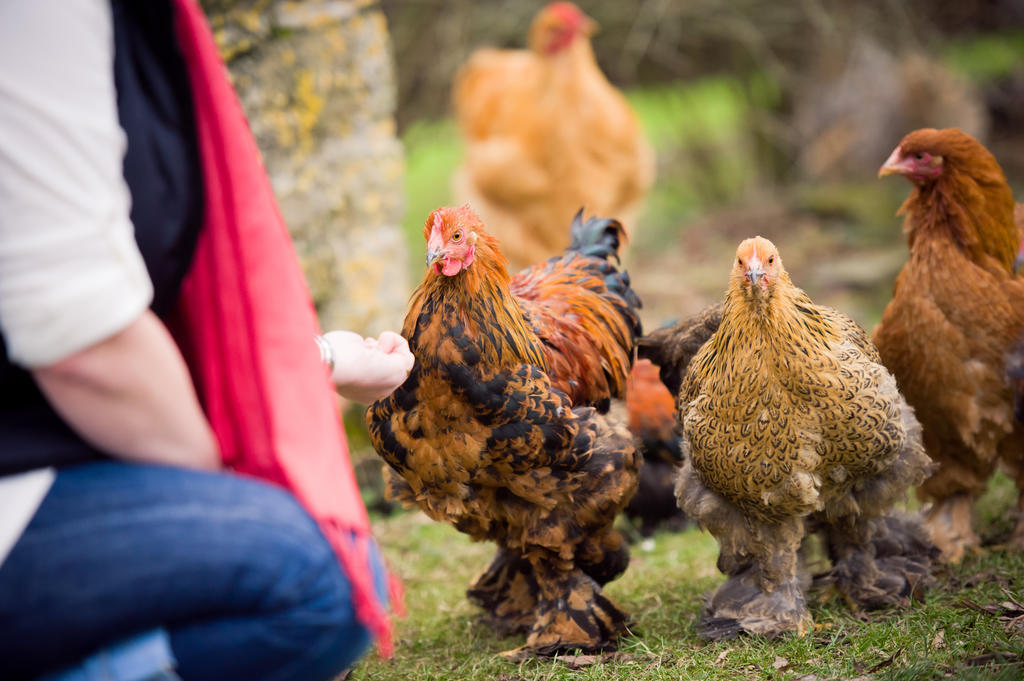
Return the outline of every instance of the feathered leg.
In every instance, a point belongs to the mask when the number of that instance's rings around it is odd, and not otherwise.
[[[836,586],[853,607],[872,609],[894,605],[904,605],[912,598],[921,599],[929,578],[932,562],[940,553],[930,539],[928,531],[918,516],[892,513],[884,517],[868,519],[861,516],[848,516],[837,522],[831,523],[826,531],[828,551],[832,562]]]
[[[845,496],[826,504],[826,512],[817,514],[817,519],[824,524],[827,544],[838,589],[855,606],[870,608],[905,604],[910,597],[920,598],[930,574],[932,562],[940,554],[920,516],[893,512],[894,505],[904,499],[912,486],[921,484],[934,467],[921,444],[921,428],[904,401],[902,414],[906,440],[893,462],[881,473],[861,481]]]
[[[720,545],[718,568],[729,577],[706,602],[699,626],[699,635],[713,640],[731,637],[743,633],[772,637],[788,632],[804,635],[812,622],[805,603],[799,565],[799,551],[804,532],[803,518],[795,517],[779,522],[765,522],[747,518],[736,508],[703,486],[688,460],[684,465],[676,488],[683,511],[712,534]]]
[[[538,591],[538,587],[530,562],[520,553],[504,547],[499,547],[495,556],[488,568],[473,580],[467,592],[468,598],[485,610],[485,620],[501,635],[528,632],[534,622]]]
[[[610,529],[596,537],[587,537],[576,550],[576,565],[601,586],[603,586],[623,574],[628,566],[630,554],[628,546],[622,536],[618,531]]]
[[[980,539],[973,529],[973,508],[976,500],[984,490],[985,484],[995,470],[996,460],[987,460],[975,455],[957,455],[948,451],[950,447],[925,434],[925,443],[927,451],[938,467],[917,490],[918,498],[932,502],[923,511],[925,522],[929,529],[933,542],[941,549],[943,561],[958,563],[966,553],[980,546]]]
[[[530,556],[539,590],[535,621],[524,646],[502,653],[507,659],[518,660],[531,656],[550,656],[560,652],[578,649],[591,652],[616,649],[618,637],[627,633],[627,615],[603,594],[597,582],[579,568],[567,566],[552,555],[539,553]]]
[[[944,560],[951,563],[959,563],[968,551],[975,551],[980,545],[980,539],[973,529],[973,508],[975,501],[974,495],[967,493],[957,493],[935,501],[924,511],[924,519],[929,529],[934,542],[940,549]]]

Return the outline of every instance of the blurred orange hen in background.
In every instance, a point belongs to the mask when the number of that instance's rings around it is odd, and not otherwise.
[[[454,176],[454,191],[458,202],[468,202],[500,240],[513,271],[558,254],[569,244],[564,226],[582,206],[590,213],[613,216],[631,230],[638,207],[654,179],[654,156],[624,96],[607,81],[596,60],[588,37],[597,25],[570,2],[554,2],[540,12],[530,27],[527,50],[478,49],[456,75],[453,87],[453,108],[466,146],[463,163]]]

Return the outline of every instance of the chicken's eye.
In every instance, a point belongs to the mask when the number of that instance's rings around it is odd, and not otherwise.
[[[463,236],[462,232],[460,231],[456,231],[452,236],[451,238],[453,242],[458,242],[462,240]]]
[[[773,264],[774,262],[774,256],[770,256],[768,259],[768,264]]]
[[[914,158],[919,161],[924,159],[924,153],[920,152],[914,154]]]
[[[743,262],[742,258],[737,258],[737,261],[738,265],[742,267],[744,263]]]

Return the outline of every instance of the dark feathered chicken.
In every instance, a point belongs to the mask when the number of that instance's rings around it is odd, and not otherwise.
[[[403,331],[417,362],[407,381],[389,397],[373,404],[366,414],[373,445],[391,467],[390,490],[395,497],[479,540],[495,541],[500,549],[490,567],[474,581],[467,594],[485,609],[492,624],[504,632],[528,631],[526,645],[505,655],[546,655],[568,649],[608,649],[625,630],[625,614],[603,595],[599,587],[625,571],[629,551],[611,524],[635,490],[638,458],[625,424],[614,424],[590,405],[606,405],[611,397],[623,397],[639,324],[628,276],[613,265],[623,228],[613,220],[574,220],[571,245],[566,253],[510,278],[497,243],[469,207],[437,209],[425,222],[428,272],[411,299]]]
[[[679,395],[680,389],[690,362],[700,349],[712,336],[720,326],[724,304],[716,304],[706,308],[693,317],[656,330],[638,340],[638,352],[640,357],[648,359],[658,366],[661,380],[672,395]]]
[[[709,600],[701,622],[701,634],[714,639],[742,632],[769,635],[807,631],[810,622],[799,565],[800,542],[809,531],[824,531],[837,587],[853,602],[869,607],[902,602],[927,575],[934,550],[919,520],[891,515],[892,505],[925,476],[929,466],[920,441],[920,427],[863,330],[844,314],[815,304],[791,282],[772,243],[759,237],[740,243],[724,307],[708,309],[697,319],[641,340],[640,353],[659,363],[667,385],[678,388],[678,406],[686,458],[677,488],[681,508],[716,537],[720,546],[719,567],[729,578]]]
[[[1024,425],[1024,336],[1012,349],[1008,355],[1007,366],[1007,376],[1012,387],[1014,398],[1014,409],[1016,420]]]
[[[637,492],[625,510],[625,515],[635,524],[639,524],[640,535],[650,537],[657,528],[680,529],[685,525],[685,515],[677,504],[674,491],[676,478],[681,464],[681,433],[675,414],[675,398],[660,381],[658,367],[645,358],[635,362],[627,384],[626,406],[630,430],[634,436],[643,460],[639,475]]]
[[[642,358],[635,363],[627,395],[627,404],[631,430],[637,439],[644,462],[640,472],[637,491],[624,513],[635,522],[639,521],[641,535],[649,537],[662,522],[677,527],[685,523],[686,515],[679,506],[675,493],[676,479],[682,464],[681,431],[675,411],[675,402],[686,367],[692,357],[717,329],[721,319],[722,304],[707,308],[695,317],[658,329],[638,341],[638,350]],[[656,391],[648,382],[659,376],[660,391]]]
[[[1024,274],[1024,204],[1016,204],[1014,211],[1015,223],[1020,234],[1021,240],[1019,248],[1014,260],[1013,267],[1014,274]]]

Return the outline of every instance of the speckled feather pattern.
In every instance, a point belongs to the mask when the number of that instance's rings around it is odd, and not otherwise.
[[[901,399],[894,383],[862,330],[851,319],[831,309],[815,306],[800,289],[780,286],[763,310],[751,314],[738,294],[729,293],[720,329],[693,359],[679,396],[679,412],[690,457],[705,485],[757,517],[775,519],[817,511],[838,498],[857,480],[884,470],[907,441],[900,420]]]

